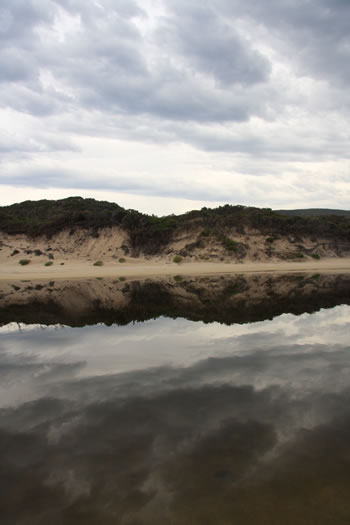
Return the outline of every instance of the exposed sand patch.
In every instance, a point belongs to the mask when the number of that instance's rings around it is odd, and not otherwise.
[[[31,239],[24,235],[9,235],[0,232],[0,263],[10,257],[17,262],[21,259],[26,258],[34,259],[42,262],[47,261],[50,254],[56,259],[61,262],[75,258],[84,258],[97,259],[106,258],[111,259],[121,257],[127,255],[129,248],[128,243],[129,241],[126,232],[119,228],[115,227],[111,228],[104,228],[97,234],[90,230],[78,229],[71,231],[63,230],[50,239],[43,236],[33,239]],[[41,255],[36,255],[34,251],[40,251]],[[14,254],[14,250],[19,252]]]

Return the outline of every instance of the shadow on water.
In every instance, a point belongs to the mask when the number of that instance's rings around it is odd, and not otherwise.
[[[30,326],[22,331],[1,329],[0,345],[0,512],[2,525],[116,525],[226,525],[230,524],[247,525],[337,525],[350,523],[350,357],[348,344],[350,333],[350,279],[346,276],[258,276],[129,282],[91,281],[84,283],[52,283],[26,295],[10,286],[2,291],[1,322],[67,324],[63,330]],[[126,323],[160,317],[168,316],[131,326]],[[100,322],[127,326],[84,326]]]

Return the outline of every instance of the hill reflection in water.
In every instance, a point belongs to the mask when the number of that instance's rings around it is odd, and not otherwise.
[[[349,352],[350,308],[346,303],[349,279],[345,276],[282,276],[278,279],[265,276],[252,276],[248,279],[210,278],[196,280],[118,283],[114,287],[108,281],[84,283],[72,283],[52,284],[44,320],[39,319],[40,309],[33,311],[33,294],[24,300],[17,289],[4,288],[2,315],[9,317],[0,330],[0,508],[3,524],[34,524],[186,524],[339,524],[349,522],[350,356]],[[43,312],[46,299],[43,287],[35,300]],[[113,288],[97,303],[96,291]],[[95,324],[112,320],[112,316],[124,326]],[[131,323],[133,311],[135,320],[145,318],[146,322]],[[41,325],[16,325],[30,320]],[[70,316],[71,322],[56,326]],[[66,300],[70,288],[72,301]]]

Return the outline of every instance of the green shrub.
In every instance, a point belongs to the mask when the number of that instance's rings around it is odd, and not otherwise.
[[[238,249],[238,242],[234,241],[223,234],[221,235],[220,236],[220,240],[222,243],[222,244],[226,250],[236,252]]]
[[[303,254],[300,252],[299,252],[295,254],[295,257],[298,258],[304,258],[304,254]]]
[[[315,274],[310,277],[314,280],[316,280],[320,279],[321,275],[320,277],[320,274]]]
[[[119,263],[125,263],[126,261],[126,259],[122,257],[120,258],[119,259]]]
[[[173,262],[175,263],[179,263],[178,264],[182,262],[182,260],[183,260],[181,256],[177,255],[173,258]]]
[[[183,280],[182,276],[180,275],[175,275],[174,278],[175,282],[182,282]]]
[[[103,266],[104,262],[103,264],[103,261],[99,260],[97,261],[92,265],[97,266]]]
[[[19,262],[19,264],[23,266],[26,265],[30,264],[31,261],[27,259],[21,259]]]
[[[126,278],[122,276],[120,278],[119,276],[119,281],[122,282],[126,281]]]
[[[267,237],[266,240],[267,243],[273,243],[275,240],[275,238],[273,237]]]
[[[311,253],[311,257],[317,260],[321,260],[319,259],[321,258],[319,254],[315,253],[313,253],[312,255]]]
[[[64,265],[66,263],[62,262],[61,261],[60,265]]]
[[[49,266],[53,265],[53,262],[51,261],[49,261],[45,263],[45,266]]]

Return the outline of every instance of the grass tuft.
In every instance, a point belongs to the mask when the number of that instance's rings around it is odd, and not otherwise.
[[[19,262],[20,265],[24,266],[30,264],[31,261],[27,259],[21,259]]]

